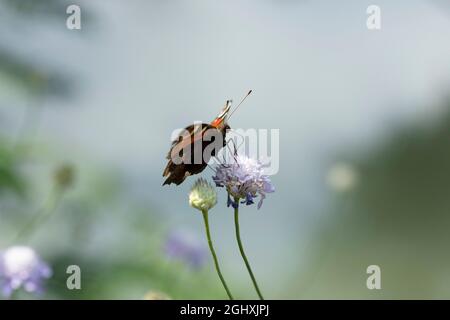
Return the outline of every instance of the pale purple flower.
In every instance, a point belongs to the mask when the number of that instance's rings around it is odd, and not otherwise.
[[[216,168],[216,175],[212,177],[217,187],[226,187],[228,194],[228,200],[227,205],[236,208],[240,204],[233,199],[243,200],[241,202],[250,205],[254,203],[253,199],[259,196],[258,209],[260,208],[267,193],[271,193],[275,191],[268,175],[264,175],[263,165],[257,160],[244,156],[235,155],[233,161],[230,163],[219,164]]]
[[[9,298],[15,290],[22,288],[27,292],[36,293],[42,293],[44,281],[51,277],[52,273],[51,269],[37,254],[32,248],[24,246],[13,246],[0,253],[0,289],[3,296]]]
[[[182,261],[192,268],[197,269],[201,267],[205,264],[207,257],[207,249],[204,243],[193,233],[189,232],[185,230],[174,230],[168,234],[168,236],[164,245],[164,252],[169,258],[178,260]]]

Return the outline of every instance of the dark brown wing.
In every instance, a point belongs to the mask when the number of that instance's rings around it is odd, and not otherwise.
[[[186,148],[191,148],[195,145],[196,141],[203,140],[202,142],[201,146],[203,151],[211,142],[203,139],[206,131],[209,130],[219,130],[209,124],[203,123],[200,125],[192,125],[186,128],[182,135],[178,136],[178,138],[173,141],[171,148],[167,156],[168,162],[162,176],[167,178],[162,185],[174,183],[178,185],[182,183],[188,176],[200,173],[206,168],[209,159],[201,159],[201,163],[195,163],[194,156],[195,151],[188,155],[183,154],[183,150]],[[172,161],[173,155],[177,155],[183,158],[182,163],[176,164]],[[223,135],[223,145],[225,145],[225,132]],[[191,161],[185,161],[189,159]],[[213,156],[215,155],[213,151]]]

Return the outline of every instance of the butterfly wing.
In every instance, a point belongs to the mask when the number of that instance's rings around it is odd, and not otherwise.
[[[203,151],[212,141],[205,139],[205,135],[207,135],[209,131],[207,130],[213,130],[217,131],[219,129],[209,124],[203,123],[200,125],[198,124],[187,127],[173,142],[170,150],[167,156],[168,162],[162,176],[167,178],[162,185],[174,183],[178,185],[182,183],[188,176],[200,173],[206,168],[209,158],[203,160],[203,153],[202,156],[201,163],[195,163],[194,155],[195,151],[190,154],[184,154],[183,151],[187,148],[191,148],[188,150],[193,150],[195,146],[200,145]],[[182,163],[175,163],[171,160],[175,157],[181,157],[182,161],[177,161]],[[225,134],[223,134],[223,141],[225,145]],[[211,156],[215,156],[215,152],[213,152]],[[201,140],[201,144],[197,143]]]

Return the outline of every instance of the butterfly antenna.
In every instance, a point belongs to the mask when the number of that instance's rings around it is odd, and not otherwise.
[[[230,119],[233,114],[246,99],[252,92],[252,90],[249,90],[249,91],[242,99],[236,107],[227,118],[227,120]]]

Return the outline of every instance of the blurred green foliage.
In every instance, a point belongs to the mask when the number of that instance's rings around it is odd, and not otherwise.
[[[19,231],[42,211],[48,198],[52,197],[55,180],[63,189],[64,193],[51,218],[36,230],[32,230],[20,244],[31,245],[51,266],[55,275],[49,280],[44,298],[69,299],[142,299],[148,291],[165,292],[170,298],[187,298],[194,299],[221,298],[225,295],[215,274],[210,269],[192,270],[182,263],[167,260],[162,249],[167,230],[162,227],[163,221],[148,204],[135,204],[114,172],[96,167],[95,160],[87,164],[74,163],[69,167],[49,153],[50,147],[40,146],[37,154],[27,136],[20,132],[19,141],[11,141],[0,127],[0,229],[0,251],[9,246],[19,244],[11,241]],[[39,61],[32,61],[24,58],[27,48],[22,52],[8,48],[3,44],[0,48],[0,77],[20,88],[24,94],[31,98],[31,104],[25,108],[39,108],[41,100],[49,96],[56,96],[70,100],[73,85],[68,76]],[[36,15],[43,15],[61,23],[65,23],[67,1],[3,0],[0,4],[2,10],[8,10],[15,14],[17,19],[24,21]],[[80,266],[82,273],[82,290],[68,290],[66,284],[67,277],[66,268],[74,264]],[[30,121],[37,122],[36,114],[25,112],[24,126],[30,126]],[[39,298],[21,291],[15,298]],[[71,158],[69,150],[58,150],[58,154],[64,154],[66,158]],[[21,196],[21,201],[8,201],[17,196]]]
[[[40,14],[48,16],[52,16],[57,17],[59,13],[64,12],[67,6],[70,2],[62,0],[47,0],[43,1],[23,0],[2,0],[1,3],[5,5],[6,8],[13,10],[17,13],[26,16]]]
[[[19,154],[10,148],[5,142],[0,140],[0,198],[6,194],[4,193],[10,193],[24,196],[25,190],[25,182],[19,171],[18,167],[22,160]]]
[[[48,95],[67,96],[70,92],[70,84],[67,78],[55,72],[34,66],[36,65],[18,58],[18,56],[9,52],[4,48],[0,48],[0,74],[6,78],[20,86],[33,96]]]
[[[445,107],[446,112],[438,120],[425,124],[421,121],[416,124],[403,126],[390,133],[384,143],[363,155],[353,156],[344,156],[356,169],[359,175],[358,184],[348,193],[335,195],[327,214],[327,220],[316,238],[315,244],[311,249],[311,260],[299,275],[291,291],[302,292],[299,297],[314,298],[375,298],[396,299],[438,298],[449,297],[448,287],[449,283],[448,272],[450,268],[450,257],[447,253],[450,237],[450,100]],[[382,290],[367,290],[366,285],[366,268],[370,265],[380,265],[382,277]]]

